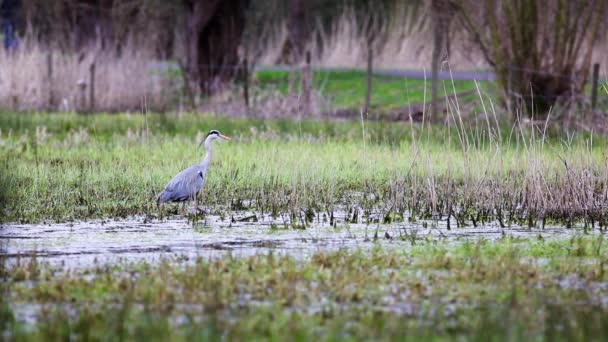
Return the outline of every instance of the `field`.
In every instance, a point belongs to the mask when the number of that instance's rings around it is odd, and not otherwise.
[[[1,331],[7,340],[103,339],[113,337],[154,340],[280,339],[288,334],[298,340],[343,340],[366,339],[405,340],[600,340],[606,337],[606,247],[602,233],[607,224],[605,215],[607,184],[605,138],[579,132],[565,140],[553,128],[504,124],[489,113],[486,120],[463,123],[458,115],[450,126],[403,122],[361,121],[263,120],[192,114],[126,114],[4,113],[0,115],[0,177],[3,230]],[[217,129],[234,139],[214,145],[214,157],[201,197],[203,206],[182,216],[178,205],[156,205],[155,196],[178,170],[202,160],[203,150],[197,145],[210,129]],[[194,242],[170,241],[171,235],[185,236]],[[177,224],[182,228],[163,233],[163,226]],[[139,254],[157,258],[131,258]]]
[[[426,79],[413,79],[390,75],[376,74],[372,76],[370,103],[370,114],[384,114],[396,109],[408,109],[412,104],[420,106],[425,103],[430,103],[431,93],[430,72]],[[312,72],[312,88],[324,99],[326,106],[330,106],[335,109],[359,109],[365,97],[366,81],[366,72],[354,70],[331,70],[317,70]],[[282,94],[288,94],[289,74],[284,71],[276,71],[262,70],[255,73],[256,86],[265,91],[272,90],[278,91]],[[439,93],[441,97],[459,94],[459,101],[466,102],[476,98],[476,87],[474,81],[446,80],[441,83]],[[298,92],[300,85],[300,74],[296,73],[294,79],[294,90]],[[484,89],[492,87],[486,82],[481,82],[481,87]]]

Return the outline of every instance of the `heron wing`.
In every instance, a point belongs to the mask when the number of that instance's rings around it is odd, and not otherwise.
[[[185,201],[194,197],[195,197],[202,187],[204,179],[204,176],[201,169],[198,165],[195,165],[183,170],[171,179],[159,196],[158,198],[158,202],[180,201]]]

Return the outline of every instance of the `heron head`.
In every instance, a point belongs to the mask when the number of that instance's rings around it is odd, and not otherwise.
[[[203,141],[199,144],[199,146],[203,144],[204,142],[208,141],[210,142],[216,140],[231,140],[231,138],[222,134],[217,130],[211,130],[207,135]]]

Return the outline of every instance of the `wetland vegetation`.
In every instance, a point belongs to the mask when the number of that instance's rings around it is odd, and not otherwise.
[[[608,335],[606,313],[607,277],[605,268],[608,252],[604,237],[595,235],[558,239],[528,239],[504,238],[493,241],[484,240],[449,243],[438,241],[422,241],[401,251],[387,250],[380,247],[365,251],[359,250],[319,251],[304,261],[272,253],[243,258],[229,255],[219,258],[173,258],[154,263],[122,263],[69,271],[59,267],[46,266],[34,258],[24,258],[1,270],[4,303],[0,312],[4,337],[10,340],[34,339],[41,340],[94,340],[119,337],[130,340],[206,340],[277,339],[289,335],[298,340],[346,340],[363,339],[400,340],[506,340],[571,341],[604,340]],[[26,319],[38,322],[34,327],[22,322]]]
[[[62,1],[0,0],[0,201],[0,340],[5,341],[152,341],[285,340],[308,341],[608,341],[608,249],[605,236],[608,225],[608,89],[605,77],[608,11],[605,1],[551,1],[465,0],[314,0]],[[216,144],[209,172],[190,173],[198,188],[205,177],[197,207],[156,203],[157,195],[180,170],[200,162],[206,152],[198,145],[210,130],[219,130],[233,140]]]
[[[113,338],[157,340],[278,339],[287,335],[299,340],[346,340],[369,339],[402,340],[600,340],[606,337],[606,262],[608,256],[603,235],[606,180],[605,138],[580,133],[564,139],[549,127],[503,126],[490,119],[471,125],[429,126],[412,123],[262,120],[190,114],[101,114],[87,117],[73,114],[3,113],[0,141],[3,222],[34,223],[137,217],[144,222],[162,222],[178,213],[178,206],[157,206],[153,199],[173,173],[203,158],[197,145],[208,129],[215,128],[234,137],[231,142],[219,144],[203,191],[204,211],[190,216],[195,221],[213,215],[221,231],[236,218],[275,218],[284,224],[264,223],[263,235],[283,230],[312,231],[298,242],[320,240],[315,224],[339,231],[355,243],[326,247],[315,243],[305,258],[281,248],[282,241],[269,238],[241,242],[259,252],[241,255],[229,247],[233,242],[192,243],[195,250],[219,249],[222,253],[168,254],[172,241],[147,250],[159,257],[96,263],[97,257],[84,267],[71,267],[68,261],[51,263],[35,250],[2,256],[1,270],[3,303],[0,312],[4,340],[108,339]],[[501,238],[449,238],[449,230],[491,227],[502,229]],[[571,227],[569,235],[549,237],[544,225]],[[527,238],[513,237],[510,225],[529,228]],[[193,222],[192,239],[209,233]],[[364,236],[349,232],[350,223],[365,227]],[[213,234],[238,235],[245,231],[238,227]],[[6,235],[6,244],[28,236]],[[73,232],[58,239],[80,239]]]
[[[2,209],[4,221],[38,222],[141,215],[156,217],[175,212],[174,205],[157,208],[153,198],[176,172],[201,160],[204,152],[196,146],[207,131],[212,127],[234,137],[233,141],[219,145],[204,187],[203,200],[210,213],[227,214],[233,209],[276,214],[285,213],[303,225],[315,215],[324,214],[330,217],[337,210],[362,213],[369,220],[384,222],[421,218],[448,219],[452,226],[476,225],[496,219],[503,227],[513,223],[540,226],[552,222],[572,226],[579,223],[589,227],[605,227],[607,217],[603,211],[607,189],[606,159],[603,149],[605,138],[588,134],[576,134],[563,139],[543,126],[502,126],[490,117],[465,128],[455,116],[453,126],[433,127],[408,123],[307,121],[236,119],[217,116],[138,114],[102,114],[94,116],[78,116],[74,114],[5,114],[0,115],[2,126],[0,138],[1,160]]]

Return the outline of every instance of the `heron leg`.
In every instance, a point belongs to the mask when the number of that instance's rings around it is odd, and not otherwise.
[[[160,221],[161,220],[163,219],[163,215],[160,205],[160,201],[157,201],[156,204],[159,217]]]

